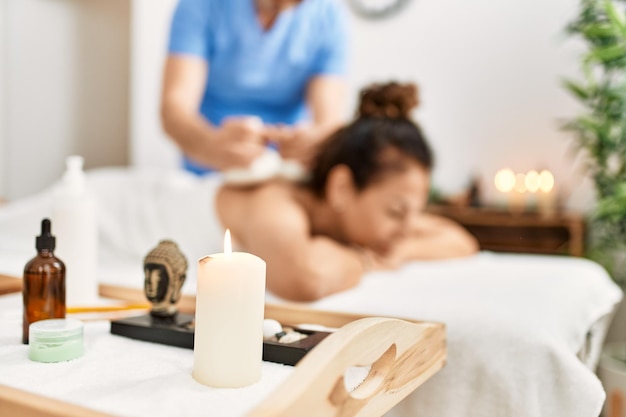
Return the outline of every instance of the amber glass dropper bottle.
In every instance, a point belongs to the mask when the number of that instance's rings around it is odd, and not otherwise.
[[[51,223],[49,219],[43,219],[41,225],[41,235],[36,237],[37,256],[27,263],[24,270],[23,285],[23,329],[22,342],[28,344],[29,324],[41,320],[55,318],[64,318],[66,309],[65,300],[65,266],[62,261],[54,256],[55,238],[51,233]]]

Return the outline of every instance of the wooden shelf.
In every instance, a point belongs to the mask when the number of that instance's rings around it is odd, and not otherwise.
[[[549,215],[543,215],[535,211],[513,212],[502,209],[486,207],[469,207],[432,205],[427,208],[429,212],[451,218],[462,225],[477,238],[482,249],[503,252],[535,253],[542,254],[566,254],[574,256],[582,256],[584,252],[584,217],[578,213],[559,212]]]

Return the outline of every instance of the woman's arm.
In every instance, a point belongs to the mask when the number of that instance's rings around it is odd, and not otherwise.
[[[479,248],[476,238],[456,222],[446,218],[427,213],[421,213],[416,221],[414,229],[407,238],[397,244],[387,258],[392,265],[412,260],[441,259],[469,256],[477,252]]]
[[[190,55],[170,55],[166,60],[163,83],[161,105],[161,117],[164,130],[178,145],[187,156],[198,163],[218,169],[225,169],[238,166],[247,166],[264,151],[263,128],[245,118],[235,118],[226,120],[220,128],[214,126],[200,114],[199,110],[206,84],[208,65],[203,58]]]
[[[267,264],[267,288],[273,293],[284,298],[297,301],[310,301],[356,286],[365,271],[360,254],[352,248],[340,244],[326,237],[312,237],[306,213],[290,196],[287,191],[274,184],[261,187],[253,191],[228,188],[221,190],[218,199],[218,210],[224,227],[230,228],[235,239],[246,250],[264,259]]]

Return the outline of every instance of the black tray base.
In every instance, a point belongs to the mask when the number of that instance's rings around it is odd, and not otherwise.
[[[128,337],[134,339],[185,348],[193,349],[194,343],[193,315],[179,313],[171,318],[161,318],[145,315],[111,321],[111,333],[117,335]],[[330,333],[318,331],[312,331],[295,328],[300,333],[309,334],[306,338],[289,344],[267,341],[263,341],[263,360],[289,365],[295,365],[314,347]]]

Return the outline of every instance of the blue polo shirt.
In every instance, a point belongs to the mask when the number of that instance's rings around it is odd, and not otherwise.
[[[346,69],[347,55],[347,32],[344,12],[335,0],[302,0],[299,4],[280,13],[272,27],[267,31],[262,28],[257,19],[254,0],[180,0],[173,16],[168,50],[169,54],[191,55],[203,58],[208,62],[209,76],[199,111],[212,123],[218,126],[226,116],[255,115],[270,124],[293,124],[308,117],[305,99],[307,83],[313,77],[326,74],[343,75]],[[206,170],[185,160],[185,168],[198,173]]]

